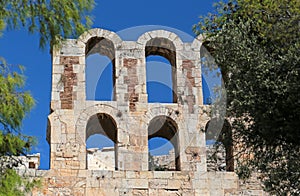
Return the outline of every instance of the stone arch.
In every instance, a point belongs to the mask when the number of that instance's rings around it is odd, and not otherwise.
[[[116,121],[109,115],[105,113],[98,113],[90,117],[87,123],[85,132],[86,134],[86,141],[91,136],[97,134],[103,135],[114,143],[114,147],[113,149],[111,148],[101,149],[101,153],[98,148],[97,150],[93,149],[88,151],[88,148],[87,151],[87,157],[86,159],[87,169],[105,169],[114,170],[112,169],[118,170],[118,153],[117,155],[118,149],[118,130],[116,125]],[[91,165],[89,161],[93,162]],[[91,159],[88,158],[89,154]],[[115,167],[111,166],[115,164]]]
[[[145,46],[145,55],[146,57],[150,55],[158,55],[163,57],[167,59],[176,70],[176,48],[173,42],[166,38],[157,37],[149,40],[147,42]]]
[[[148,126],[148,141],[153,138],[159,137],[163,138],[167,140],[173,145],[175,152],[175,167],[178,172],[180,169],[180,147],[179,142],[178,127],[176,122],[168,116],[161,115],[153,118],[150,122]]]
[[[77,41],[77,45],[81,48],[83,48],[84,55],[82,59],[82,61],[86,66],[86,58],[91,54],[95,54],[97,53],[101,55],[106,56],[110,59],[111,63],[112,64],[108,64],[108,66],[112,66],[112,71],[111,75],[112,81],[112,91],[111,96],[109,95],[113,101],[116,100],[116,90],[115,86],[116,80],[116,71],[119,67],[119,65],[116,61],[116,56],[115,56],[117,48],[121,45],[122,41],[122,39],[114,32],[108,30],[97,28],[96,28],[88,30],[78,37]],[[96,87],[94,83],[95,81],[94,82],[90,84],[93,84],[91,89],[87,88],[84,92],[84,97],[87,98],[86,90],[87,91],[92,92],[96,92],[94,88],[92,87]],[[85,87],[87,84],[87,80],[85,80]],[[87,77],[83,75],[79,77]],[[80,74],[82,74],[86,73],[84,70],[84,72]]]
[[[81,34],[77,40],[79,42],[85,45],[92,37],[101,37],[109,40],[112,41],[115,47],[115,49],[121,44],[122,40],[116,33],[108,30],[97,28],[93,28],[95,29],[91,29],[85,32],[82,35]]]
[[[177,110],[179,109],[174,109],[170,107],[164,106],[159,104],[150,108],[149,109],[146,113],[143,118],[147,126],[148,126],[150,122],[154,117],[159,116],[167,116],[169,117],[177,123],[179,129],[183,128],[182,127],[180,118],[181,114],[182,116],[181,111]]]
[[[180,132],[183,128],[183,126],[181,120],[181,112],[178,110],[160,105],[159,106],[155,106],[148,110],[148,111],[144,116],[143,118],[148,130],[148,140],[155,137],[161,137],[166,139],[170,141],[172,144],[174,148],[175,152],[175,162],[176,170],[181,170],[180,153],[180,142],[179,137],[180,139]],[[170,122],[173,128],[172,128],[174,133],[170,135],[164,135],[162,132],[154,133],[152,135],[153,129],[157,128],[157,126],[155,126],[156,122],[160,123],[165,121],[166,123]],[[166,126],[162,126],[162,130],[163,130],[167,129],[168,125],[164,125]]]
[[[87,124],[88,121],[90,117],[99,113],[104,113],[110,115],[115,121],[117,129],[120,129],[119,118],[122,115],[120,111],[116,108],[110,105],[104,104],[97,104],[87,108],[81,112],[76,122],[75,129],[76,140],[82,144],[83,145],[85,145],[86,137],[85,131]]]
[[[174,45],[176,50],[181,50],[183,46],[183,43],[180,37],[176,34],[172,32],[164,30],[154,30],[152,31],[146,32],[139,37],[137,41],[137,43],[142,45],[143,49],[144,48],[146,47],[146,43],[150,40],[154,38],[164,38],[170,40]]]
[[[146,58],[151,55],[155,55],[163,57],[169,61],[171,67],[170,71],[172,83],[172,102],[175,103],[178,101],[177,94],[177,70],[178,64],[177,60],[178,52],[177,47],[180,47],[181,45],[176,46],[176,41],[177,43],[179,42],[174,40],[179,39],[180,39],[176,34],[172,34],[171,32],[164,31],[160,30],[162,31],[153,31],[149,32],[150,39],[147,39],[143,40],[147,42],[143,43],[143,44],[145,51],[145,58]],[[178,37],[175,39],[171,40],[172,35]],[[147,63],[146,61],[146,65],[147,67]]]
[[[201,34],[197,36],[193,41],[191,45],[192,50],[195,51],[200,52],[200,49],[203,43],[205,37]]]
[[[81,153],[83,153],[82,158],[84,158],[86,164],[85,168],[87,168],[87,154],[86,149],[87,131],[87,127],[90,119],[94,117],[109,117],[111,120],[112,118],[111,123],[113,123],[115,129],[115,133],[107,136],[110,139],[114,142],[114,152],[115,170],[118,170],[118,134],[120,131],[120,127],[121,127],[119,122],[122,115],[121,111],[110,105],[104,104],[97,104],[89,107],[82,111],[81,112],[76,122],[75,127],[75,134],[76,142],[80,145]]]
[[[86,140],[92,135],[99,133],[107,137],[115,143],[119,142],[118,141],[117,136],[117,129],[116,122],[113,117],[112,118],[109,114],[100,112],[90,117],[87,123],[86,132]],[[107,130],[113,130],[108,132]]]

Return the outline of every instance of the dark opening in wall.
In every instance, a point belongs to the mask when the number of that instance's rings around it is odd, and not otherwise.
[[[86,99],[89,100],[110,101],[114,101],[116,96],[115,95],[115,87],[114,89],[115,83],[115,51],[114,44],[109,40],[104,38],[94,37],[87,42],[86,47]]]
[[[233,146],[232,129],[230,123],[226,120],[219,120],[215,118],[214,118],[207,123],[205,133],[206,131],[207,155],[207,159],[209,164],[209,161],[215,162],[215,164],[219,164],[214,166],[217,170],[222,170],[223,166],[225,171],[234,171],[234,159]],[[222,160],[224,160],[225,164],[226,165],[222,166]],[[224,158],[222,154],[226,154]],[[214,157],[209,157],[211,156],[216,156]]]
[[[150,121],[148,128],[148,141],[151,141],[152,138],[163,138],[170,142],[172,144],[174,148],[175,164],[175,170],[179,171],[180,169],[180,158],[179,145],[178,128],[176,122],[169,117],[165,116],[157,116]]]
[[[35,167],[35,163],[31,161],[29,163],[29,167],[30,169],[34,169]]]
[[[107,169],[112,170],[112,165],[114,165],[116,171],[117,169],[117,160],[118,162],[117,155],[117,128],[116,124],[114,120],[110,115],[103,113],[98,113],[98,114],[91,116],[87,124],[86,130],[86,134],[87,156],[87,169]],[[104,142],[108,145],[103,145]],[[90,147],[96,147],[94,148],[88,148]]]
[[[145,56],[147,61],[146,64],[147,72],[148,72],[153,68],[153,59],[155,59],[155,61],[158,66],[161,65],[161,69],[157,68],[157,75],[160,74],[165,74],[165,79],[168,81],[166,86],[172,90],[167,90],[172,93],[172,97],[170,101],[172,103],[177,103],[177,91],[176,60],[176,49],[173,43],[169,40],[165,38],[153,38],[147,42],[145,49]],[[151,97],[153,96],[157,96],[156,94],[162,93],[160,92],[155,92],[148,91],[148,96],[149,102],[157,102],[152,100],[152,99],[156,99]],[[150,75],[147,73],[147,82],[154,82],[151,79]],[[152,56],[159,56],[164,58],[156,58]],[[150,63],[149,59],[152,60],[152,65],[150,65]],[[158,81],[159,84],[162,81]],[[169,67],[166,65],[170,65]],[[147,87],[149,86],[147,83]]]

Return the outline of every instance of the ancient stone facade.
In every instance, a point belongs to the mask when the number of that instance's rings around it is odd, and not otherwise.
[[[34,195],[159,195],[238,195],[242,193],[237,176],[232,172],[207,172],[205,137],[204,129],[209,119],[207,112],[209,108],[203,104],[201,69],[200,64],[200,48],[202,44],[201,39],[196,39],[191,43],[183,43],[179,36],[174,33],[163,30],[157,30],[144,33],[135,41],[123,41],[116,33],[102,29],[92,29],[82,35],[77,39],[67,39],[60,48],[56,48],[52,53],[52,79],[51,112],[48,119],[47,139],[50,145],[50,171],[38,171],[36,176],[44,176],[44,184],[43,191],[37,190]],[[113,79],[114,89],[112,101],[100,101],[86,100],[86,61],[87,55],[98,53],[109,57],[113,65]],[[146,60],[147,55],[159,55],[165,57],[172,66],[172,75],[173,103],[148,103],[148,95],[146,85]],[[114,142],[115,156],[114,171],[88,169],[86,143],[87,138],[96,133],[105,135]],[[176,171],[148,171],[148,140],[154,137],[161,137],[167,139],[173,144],[175,152],[175,165]],[[256,189],[255,195],[264,195],[260,188]]]

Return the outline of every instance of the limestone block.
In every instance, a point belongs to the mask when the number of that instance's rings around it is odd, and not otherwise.
[[[51,106],[51,110],[57,110],[61,108],[61,102],[59,101],[51,101],[50,108]]]
[[[169,179],[174,178],[174,172],[170,171],[154,171],[153,174],[153,178],[158,179]]]
[[[200,34],[197,38],[196,37],[192,43],[191,48],[195,51],[200,52],[200,48],[202,44],[203,38],[202,34],[201,36]]]
[[[216,178],[212,179],[209,179],[209,186],[211,190],[221,188],[223,187],[222,180],[221,178]]]
[[[143,45],[144,48],[145,46],[147,41],[151,39],[152,38],[149,32],[147,32],[145,33],[138,38],[137,43]]]
[[[69,44],[68,42],[69,45],[66,46],[61,48],[60,53],[64,55],[65,56],[83,56],[81,55],[85,54],[85,47],[78,47],[76,41],[77,40],[68,40]]]
[[[87,188],[86,191],[86,195],[91,196],[119,196],[119,191],[116,189],[110,189],[94,188]]]
[[[122,188],[128,188],[132,189],[135,188],[144,189],[148,189],[148,179],[122,179]]]
[[[148,196],[148,190],[140,189],[133,189],[131,194],[133,195],[131,196]]]
[[[195,189],[195,196],[210,196],[210,192],[206,189]]]
[[[152,172],[146,171],[142,171],[138,172],[139,174],[139,178],[142,179],[146,179],[153,178]]]
[[[52,72],[52,76],[54,76],[54,74],[59,74],[59,75],[63,73],[64,71],[64,65],[59,64],[59,57],[56,57],[55,60],[58,61],[58,64],[53,65]]]
[[[113,177],[114,179],[118,179],[125,178],[126,174],[126,172],[122,171],[114,171],[113,173],[112,171]]]
[[[136,44],[138,43],[134,41],[123,41],[120,45],[120,49],[139,49],[139,50],[143,49],[140,44]]]
[[[140,173],[135,171],[127,171],[125,172],[126,176],[125,174],[126,179],[132,179],[139,178],[140,177]]]
[[[219,196],[224,195],[224,190],[220,189],[210,189],[210,196]]]
[[[180,195],[185,196],[195,195],[195,191],[193,190],[187,189],[183,189],[182,192],[183,193]]]
[[[164,30],[156,30],[154,34],[152,35],[158,37],[169,38],[169,37],[171,33],[171,32]]]
[[[51,69],[54,69],[54,66],[59,64],[60,60],[59,61],[60,56],[59,58],[59,52],[56,56],[56,54],[52,54],[52,62],[53,68]]]
[[[168,180],[166,179],[149,179],[149,188],[158,189],[163,189],[168,187]]]
[[[193,179],[192,181],[192,185],[193,189],[206,189],[208,186],[209,188],[208,179]]]
[[[178,189],[182,188],[183,181],[182,180],[174,179],[168,179],[168,189]]]
[[[168,39],[171,39],[169,40],[173,41],[179,36],[174,33],[170,33],[168,37]]]
[[[122,187],[122,179],[118,178],[120,179],[104,178],[106,179],[100,179],[100,187],[105,190],[105,189],[109,189],[117,187]]]

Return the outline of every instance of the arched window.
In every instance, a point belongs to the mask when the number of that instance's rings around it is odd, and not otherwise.
[[[161,139],[159,139],[161,143],[166,143],[166,141],[170,142],[172,145],[174,149],[174,155],[170,155],[176,158],[174,158],[175,164],[174,169],[178,171],[180,170],[180,162],[179,143],[178,130],[176,122],[170,118],[166,116],[157,116],[150,121],[148,128],[148,143],[152,144],[151,143],[151,140],[155,138],[157,139],[160,138],[164,138],[165,142]],[[151,153],[149,150],[149,154],[151,155]],[[151,161],[150,157],[148,161]],[[152,146],[148,146],[151,151],[150,147]]]
[[[87,155],[87,169],[98,169],[117,170],[117,132],[117,128],[116,124],[114,120],[110,115],[103,113],[99,113],[92,116],[88,121],[86,129],[86,133]],[[87,148],[91,146],[93,148]]]
[[[94,37],[88,41],[86,47],[86,99],[89,100],[111,101],[115,100],[115,51],[113,43],[109,40],[104,38]]]
[[[169,40],[165,38],[153,38],[146,43],[145,51],[146,61],[147,78],[148,100],[150,102],[166,102],[177,103],[177,89],[176,66],[176,49],[173,43]],[[163,96],[171,94],[171,97],[166,99],[167,98]],[[166,93],[162,93],[162,91],[167,91]]]
[[[234,171],[234,161],[233,146],[232,129],[230,123],[226,120],[219,120],[214,118],[207,123],[205,132],[206,132],[207,157],[208,169],[214,170],[229,171]]]

